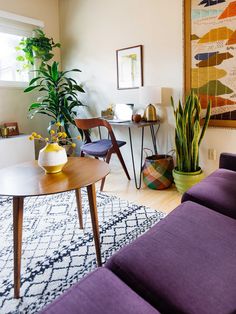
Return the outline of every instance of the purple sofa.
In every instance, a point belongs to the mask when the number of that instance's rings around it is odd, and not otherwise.
[[[230,217],[236,218],[236,155],[227,153],[221,153],[220,160],[219,169],[214,172],[199,183],[194,186],[185,193],[182,198],[182,203],[189,200],[201,204]]]
[[[236,179],[236,156],[222,154],[220,162],[220,169],[187,192],[183,197],[183,203],[174,210],[164,219],[135,241],[123,248],[109,259],[105,266],[94,271],[70,289],[55,301],[44,309],[41,313],[100,314],[142,313],[189,314],[236,314],[236,221],[235,217],[236,205],[236,190],[229,189],[229,180]],[[231,162],[235,168],[230,167]],[[232,209],[235,203],[235,210]],[[231,181],[231,186],[235,182]],[[204,192],[208,189],[209,193]]]

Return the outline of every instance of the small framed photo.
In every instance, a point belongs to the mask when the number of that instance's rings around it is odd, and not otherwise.
[[[131,89],[138,88],[143,85],[143,52],[142,45],[135,46],[116,50],[117,72],[117,89]]]
[[[19,135],[19,130],[17,122],[7,122],[9,123],[4,123],[4,128],[8,129],[8,136],[12,136]]]

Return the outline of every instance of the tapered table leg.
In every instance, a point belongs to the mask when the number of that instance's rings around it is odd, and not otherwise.
[[[95,184],[90,184],[92,185],[87,186],[88,197],[90,209],[91,218],[93,231],[95,246],[97,261],[97,265],[100,266],[102,265],[101,259],[100,242],[100,238],[98,220],[97,210],[96,197]]]
[[[81,191],[80,189],[76,189],[75,192],[77,204],[77,208],[78,212],[79,223],[80,229],[83,229],[83,222],[82,207],[82,202]]]
[[[14,297],[19,299],[20,295],[20,280],[21,264],[22,242],[22,237],[23,215],[23,210],[24,198],[22,197],[13,197],[13,232],[14,254]]]

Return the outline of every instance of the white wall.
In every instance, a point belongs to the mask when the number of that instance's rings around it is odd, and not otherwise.
[[[61,34],[63,67],[67,69],[76,67],[83,70],[79,77],[87,92],[83,100],[88,106],[89,114],[93,116],[99,115],[101,110],[106,108],[111,103],[134,103],[136,108],[140,107],[138,90],[117,90],[116,71],[116,49],[142,44],[144,51],[144,85],[159,86],[173,89],[173,93],[178,97],[181,95],[182,81],[182,66],[183,62],[182,49],[182,25],[181,21],[182,11],[182,0],[171,1],[171,8],[169,1],[163,0],[96,0],[59,0]],[[169,90],[165,88],[162,92],[162,105],[157,114],[162,115],[163,121],[159,134],[158,143],[160,152],[167,152],[172,146],[171,142],[173,137],[168,121],[172,114],[169,107]],[[117,137],[127,139],[128,131],[120,127],[115,129]],[[138,158],[140,154],[139,147],[140,136],[135,131],[134,145]],[[126,162],[131,163],[128,145],[124,152]],[[145,146],[151,146],[149,133],[147,131]],[[142,104],[143,109],[145,104]]]

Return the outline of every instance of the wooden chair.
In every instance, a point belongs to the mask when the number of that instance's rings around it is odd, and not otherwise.
[[[127,142],[115,140],[116,139],[111,126],[106,120],[98,118],[91,118],[89,119],[75,119],[76,126],[84,131],[86,143],[81,146],[81,156],[88,155],[93,156],[98,159],[99,158],[103,158],[108,164],[110,161],[112,153],[116,153],[126,175],[129,181],[130,177],[124,161],[122,155],[120,151],[120,147],[124,146]],[[103,139],[92,141],[90,137],[89,130],[96,127],[104,127],[108,130],[109,138],[107,139]],[[106,178],[102,179],[100,190],[102,191],[105,183],[105,179]]]

